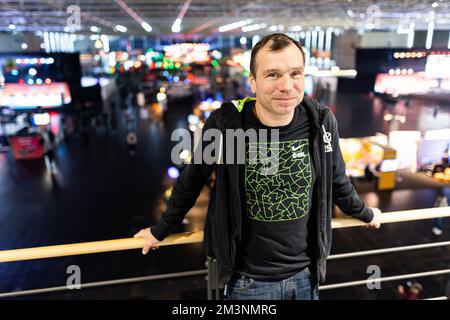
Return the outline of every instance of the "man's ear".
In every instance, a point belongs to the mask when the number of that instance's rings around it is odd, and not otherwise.
[[[251,74],[249,75],[249,79],[251,90],[251,92],[254,94],[256,94],[256,80],[253,74]]]

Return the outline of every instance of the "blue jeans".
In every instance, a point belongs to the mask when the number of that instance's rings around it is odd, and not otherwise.
[[[230,300],[318,300],[318,286],[316,276],[311,274],[307,267],[298,273],[286,279],[279,281],[256,280],[249,277],[236,275],[230,280],[226,286],[226,297]]]

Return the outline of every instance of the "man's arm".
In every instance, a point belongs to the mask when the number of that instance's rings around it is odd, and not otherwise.
[[[380,224],[379,219],[381,212],[378,208],[368,208],[358,195],[354,187],[351,183],[345,172],[345,163],[343,159],[339,144],[339,138],[337,122],[333,114],[330,111],[330,122],[331,124],[330,129],[332,136],[332,145],[333,149],[332,153],[333,159],[333,188],[332,190],[334,203],[346,214],[367,223],[369,227],[379,228]]]
[[[204,163],[196,164],[191,164],[187,165],[178,178],[173,188],[172,193],[168,202],[166,211],[162,215],[160,219],[154,227],[143,229],[134,235],[134,237],[141,237],[145,239],[145,244],[142,251],[145,255],[151,248],[157,246],[158,242],[162,240],[175,230],[175,228],[181,224],[185,216],[195,203],[203,187],[210,176],[214,168],[213,164],[209,165]],[[206,122],[202,130],[203,132],[210,128],[216,128],[216,124],[212,117],[209,117]],[[203,149],[207,146],[204,144]]]

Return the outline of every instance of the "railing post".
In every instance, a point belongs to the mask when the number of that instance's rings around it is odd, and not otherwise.
[[[446,297],[449,301],[450,299],[450,281],[447,282],[446,291]]]
[[[213,257],[207,257],[207,260],[205,264],[207,268],[208,272],[208,274],[206,278],[207,282],[207,299],[210,300],[220,300],[220,289],[218,284],[217,267],[217,260],[212,258]]]
[[[220,291],[218,278],[217,265],[217,260],[215,259],[213,260],[214,266],[214,282],[215,296],[215,300],[220,300]]]
[[[206,260],[205,265],[207,268],[207,274],[206,278],[207,284],[207,300],[212,300],[213,298],[212,282],[211,281],[212,277],[211,273],[212,267],[211,268],[212,263],[212,259],[211,257],[207,257],[207,262]]]

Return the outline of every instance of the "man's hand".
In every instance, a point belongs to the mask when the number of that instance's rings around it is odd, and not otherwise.
[[[371,228],[379,229],[381,224],[380,222],[380,218],[381,212],[378,208],[374,208],[370,207],[371,211],[372,209],[373,215],[374,215],[372,220],[370,220],[372,221],[368,223],[364,226]]]
[[[155,238],[152,234],[149,227],[141,230],[133,236],[135,237],[133,238],[144,238],[145,242],[144,246],[142,250],[142,254],[145,255],[149,252],[150,249],[156,250],[160,247],[156,246],[160,241]]]

